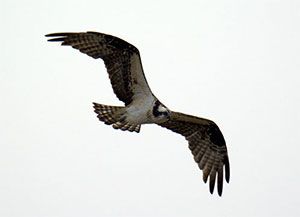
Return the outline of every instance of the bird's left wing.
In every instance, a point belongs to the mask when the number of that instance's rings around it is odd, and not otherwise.
[[[160,123],[159,125],[179,134],[183,135],[189,143],[189,147],[193,155],[196,162],[201,170],[203,170],[203,179],[206,184],[209,175],[210,179],[209,184],[211,194],[213,193],[215,184],[216,176],[217,180],[218,193],[221,197],[223,186],[223,168],[225,165],[225,180],[229,182],[230,173],[229,162],[225,141],[223,136],[217,125],[213,121],[184,114],[176,112],[171,112],[169,120],[163,123]]]

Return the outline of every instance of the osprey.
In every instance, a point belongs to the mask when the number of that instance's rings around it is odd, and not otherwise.
[[[152,92],[148,84],[144,74],[140,56],[138,49],[134,46],[119,38],[111,35],[95,32],[81,32],[77,33],[55,33],[46,35],[46,37],[53,37],[47,41],[56,42],[62,42],[62,45],[68,45],[96,59],[102,59],[106,67],[111,83],[114,92],[119,99],[125,103],[125,106],[113,106],[94,103],[94,110],[99,120],[116,129],[126,130],[132,132],[139,132],[142,124],[155,124],[168,129],[185,137],[196,162],[201,170],[203,170],[203,179],[206,184],[209,176],[209,188],[211,193],[213,193],[216,180],[217,178],[217,185],[218,193],[221,197],[223,186],[223,169],[225,166],[225,180],[229,182],[230,173],[229,162],[225,140],[219,128],[214,122],[210,120],[172,111],[157,99]]]

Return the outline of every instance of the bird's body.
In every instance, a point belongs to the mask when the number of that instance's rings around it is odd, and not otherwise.
[[[146,124],[155,123],[159,121],[153,114],[152,112],[152,108],[153,108],[155,103],[155,99],[154,97],[151,97],[147,98],[142,98],[138,100],[134,103],[126,107],[126,115],[128,122],[139,124]]]
[[[205,183],[210,176],[210,192],[213,193],[215,182],[217,178],[218,192],[220,196],[222,194],[223,184],[223,168],[225,165],[225,179],[229,183],[229,163],[225,141],[223,136],[217,125],[210,120],[172,111],[159,101],[151,91],[144,74],[139,52],[137,48],[121,39],[110,35],[94,32],[86,32],[84,33],[54,33],[45,36],[54,38],[48,40],[62,42],[62,45],[69,45],[96,59],[100,58],[104,61],[114,92],[119,99],[124,102],[125,106],[113,106],[94,103],[94,108],[100,121],[112,126],[116,129],[133,132],[140,132],[141,124],[156,124],[184,136],[189,143],[189,147],[199,168],[203,171],[203,179]]]

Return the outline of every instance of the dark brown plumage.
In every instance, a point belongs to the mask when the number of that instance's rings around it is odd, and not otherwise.
[[[159,125],[168,129],[172,131],[180,134],[185,137],[189,144],[189,147],[193,155],[196,162],[201,170],[203,170],[203,179],[206,184],[209,175],[210,179],[209,184],[210,188],[210,192],[213,193],[214,189],[216,176],[217,176],[217,181],[218,193],[221,197],[223,188],[223,168],[225,165],[225,178],[227,182],[229,182],[230,176],[230,172],[229,163],[225,141],[221,132],[218,127],[214,122],[209,120],[188,115],[176,112],[172,112],[169,121],[159,124]]]
[[[88,32],[84,33],[59,33],[47,34],[46,37],[55,37],[47,40],[51,42],[62,42],[62,45],[68,45],[96,59],[100,58],[103,60],[110,78],[113,90],[117,97],[127,105],[132,102],[134,95],[132,90],[138,81],[141,88],[151,92],[144,76],[142,66],[138,49],[132,45],[121,39],[110,35],[96,32]],[[139,69],[140,74],[136,75],[131,74],[137,71],[130,68],[133,66]]]

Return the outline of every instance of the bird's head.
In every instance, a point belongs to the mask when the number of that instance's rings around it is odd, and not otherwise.
[[[155,121],[162,122],[167,121],[169,119],[171,111],[164,105],[160,102],[157,100],[156,100],[153,106],[153,108],[152,113],[154,117],[157,120]]]

